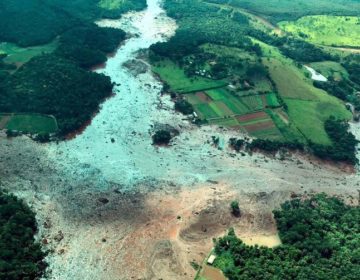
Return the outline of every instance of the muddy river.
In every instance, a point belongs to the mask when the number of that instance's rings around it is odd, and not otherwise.
[[[161,96],[162,84],[154,78],[147,63],[139,57],[139,52],[154,43],[167,40],[176,31],[176,23],[166,15],[159,0],[148,0],[148,7],[145,11],[128,13],[119,20],[102,20],[96,24],[121,28],[132,35],[107,62],[104,68],[98,71],[110,77],[115,84],[114,95],[103,103],[98,113],[82,133],[71,140],[57,143],[39,144],[24,136],[11,139],[0,137],[0,186],[9,190],[25,200],[35,211],[39,226],[38,238],[50,252],[47,259],[49,266],[47,279],[55,280],[172,279],[193,279],[195,272],[189,263],[195,259],[200,264],[212,246],[212,238],[224,234],[228,227],[234,226],[241,237],[257,243],[257,236],[276,236],[276,230],[271,211],[291,195],[322,191],[343,196],[355,203],[358,196],[360,177],[354,172],[345,172],[332,164],[325,163],[304,155],[287,155],[286,160],[257,154],[236,154],[228,148],[220,150],[212,145],[212,136],[218,136],[224,142],[240,133],[213,126],[196,127],[173,110],[174,105],[168,95]],[[155,128],[164,125],[169,125],[181,131],[168,148],[152,146],[151,136]],[[234,199],[239,200],[244,216],[240,219],[233,219],[229,213],[229,202]]]

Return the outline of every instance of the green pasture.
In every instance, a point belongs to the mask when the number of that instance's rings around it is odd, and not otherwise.
[[[161,79],[167,83],[174,92],[184,93],[198,91],[219,87],[225,86],[228,82],[221,80],[213,80],[205,78],[200,77],[196,77],[190,78],[185,74],[183,69],[182,69],[174,63],[169,60],[163,60],[165,61],[158,62],[152,69],[155,73],[159,75]]]
[[[328,145],[332,143],[331,142],[324,128],[324,123],[330,116],[334,116],[340,119],[351,119],[351,113],[346,109],[344,105],[339,102],[331,102],[331,100],[328,102],[298,100],[286,98],[284,100],[287,105],[288,109],[288,114],[292,122],[301,132],[307,139],[312,141],[316,143]]]
[[[58,130],[57,123],[55,118],[51,116],[36,114],[1,114],[0,117],[5,118],[5,117],[9,119],[5,125],[5,129],[20,131],[26,133],[36,134],[39,133],[54,133]],[[0,121],[1,123],[1,118]]]
[[[8,55],[7,56],[4,60],[5,63],[10,63],[8,64],[17,63],[24,63],[28,61],[32,58],[36,56],[40,55],[44,53],[49,53],[53,52],[56,48],[58,44],[56,40],[51,43],[45,45],[23,48],[11,43],[0,43],[0,53],[4,53]]]
[[[360,47],[360,17],[342,16],[318,15],[316,16],[306,16],[301,18],[296,21],[288,21],[280,22],[279,25],[283,30],[298,37],[306,40],[314,44],[326,45],[329,46],[341,46]]]
[[[269,60],[264,60],[264,64],[268,67],[271,77],[274,81],[276,85],[278,91],[280,95],[284,98],[292,98],[304,100],[314,100],[326,99],[327,97],[331,98],[328,94],[321,90],[316,88],[312,85],[312,81],[304,75],[303,69],[298,69],[295,65],[282,61],[275,59],[271,59]]]

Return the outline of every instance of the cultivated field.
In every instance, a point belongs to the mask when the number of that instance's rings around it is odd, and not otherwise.
[[[20,65],[30,60],[30,59],[43,53],[50,53],[54,51],[56,49],[57,45],[57,41],[56,40],[51,43],[44,45],[40,46],[36,46],[23,48],[11,43],[0,43],[0,54],[2,53],[7,54],[7,56],[4,60],[5,63],[14,64],[20,64]]]

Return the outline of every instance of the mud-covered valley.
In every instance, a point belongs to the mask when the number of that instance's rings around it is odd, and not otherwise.
[[[25,136],[9,139],[3,133],[0,138],[0,186],[22,198],[35,210],[39,226],[38,238],[49,253],[47,260],[49,264],[46,279],[60,280],[169,279],[193,279],[196,272],[191,265],[192,260],[200,264],[213,246],[213,238],[223,235],[229,227],[234,227],[238,235],[250,244],[276,245],[278,241],[272,211],[289,198],[320,192],[336,195],[353,204],[359,203],[360,178],[355,170],[345,165],[336,165],[301,154],[287,154],[284,160],[280,155],[240,154],[227,147],[219,149],[212,144],[212,136],[218,136],[226,142],[239,133],[215,126],[195,126],[182,115],[174,111],[170,97],[162,92],[162,84],[152,75],[150,67],[142,61],[141,72],[131,71],[122,64],[138,59],[138,53],[152,44],[166,39],[173,35],[176,29],[176,23],[167,17],[158,0],[150,0],[145,11],[126,14],[121,20],[102,20],[97,25],[122,28],[132,35],[107,62],[104,68],[96,70],[109,76],[115,84],[114,95],[103,103],[99,112],[81,134],[69,140],[57,143],[39,144]],[[155,128],[168,125],[181,131],[168,148],[152,146],[151,135]],[[234,199],[238,200],[242,214],[240,218],[232,217],[228,206]]]

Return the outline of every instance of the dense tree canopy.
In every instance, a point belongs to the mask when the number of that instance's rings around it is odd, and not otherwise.
[[[101,100],[110,95],[112,91],[112,85],[109,78],[103,75],[86,71],[80,68],[69,61],[54,55],[43,55],[32,59],[9,78],[5,84],[3,93],[0,100],[0,111],[5,112],[33,112],[54,115],[57,119],[62,135],[78,128],[91,118],[92,114],[96,111]]]
[[[324,194],[320,194],[305,200],[296,199],[284,203],[280,210],[274,211],[274,214],[282,244],[274,249],[256,246],[252,247],[246,245],[236,237],[234,231],[230,230],[228,235],[216,241],[215,251],[218,256],[215,265],[220,268],[230,280],[247,279],[329,279],[356,280],[360,272],[360,229],[359,225],[360,217],[360,207],[350,207],[337,198],[328,197]]]
[[[13,196],[0,191],[0,279],[5,280],[20,280],[29,279],[27,280],[38,279],[43,273],[46,265],[43,259],[46,255],[42,251],[40,245],[34,239],[34,235],[37,231],[37,227],[35,219],[35,214],[24,203]]]

